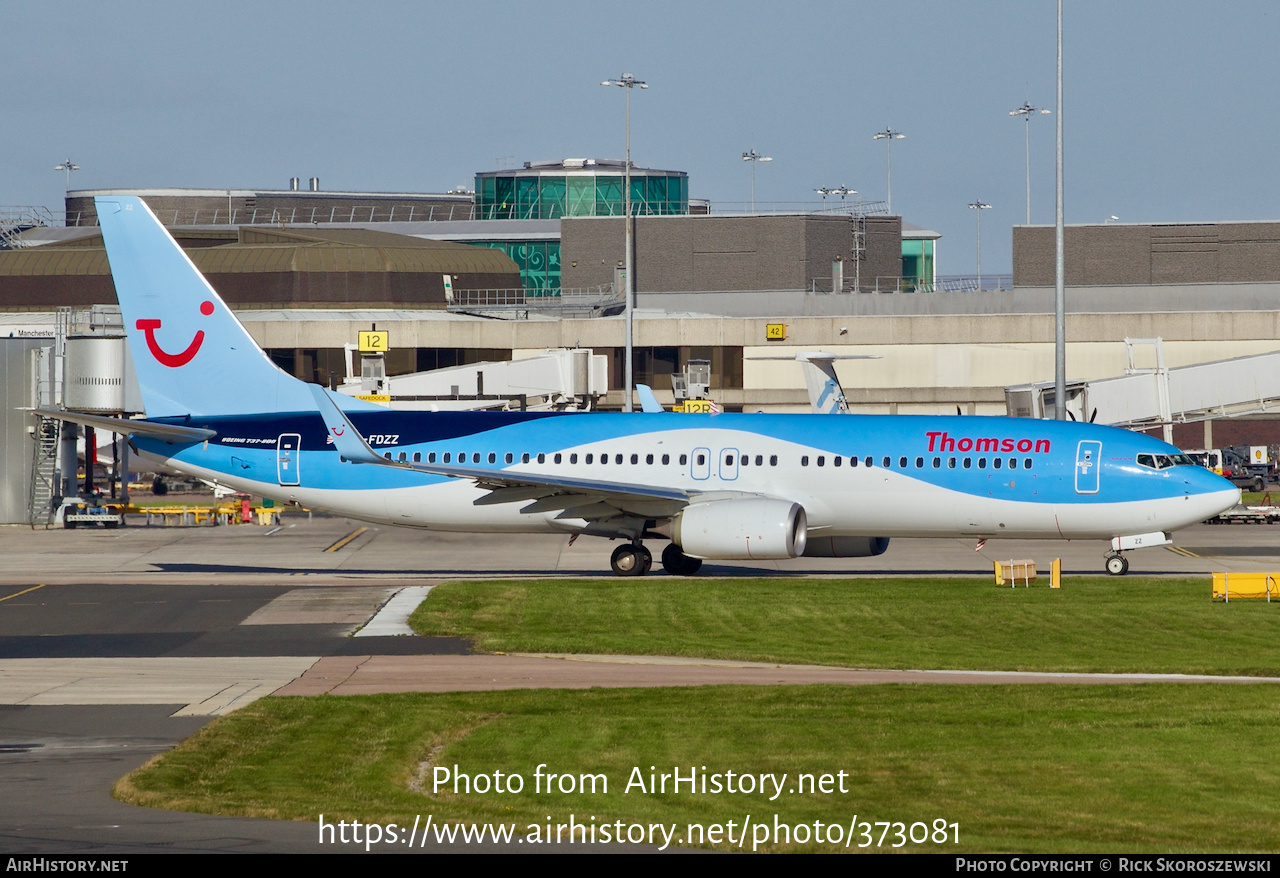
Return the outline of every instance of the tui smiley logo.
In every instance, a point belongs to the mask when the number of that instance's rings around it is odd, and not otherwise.
[[[155,337],[155,331],[161,327],[161,319],[138,319],[135,328],[144,332],[148,349],[156,360],[167,367],[176,368],[183,366],[190,362],[198,352],[204,340],[204,331],[199,329],[186,349],[176,354],[167,353],[160,345]],[[215,309],[212,301],[204,301],[200,306],[200,312],[205,316],[211,315]]]

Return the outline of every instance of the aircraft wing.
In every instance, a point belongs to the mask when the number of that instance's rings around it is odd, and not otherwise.
[[[215,430],[148,421],[87,414],[58,409],[40,407],[27,410],[35,415],[92,427],[124,435],[142,435],[156,438],[172,443],[186,443],[199,442],[214,438],[217,434]]]
[[[470,479],[491,493],[476,500],[476,506],[515,502],[531,503],[522,512],[531,513],[560,510],[559,518],[582,518],[596,522],[627,515],[645,519],[670,517],[692,501],[695,493],[675,488],[570,477],[544,473],[518,472],[477,466],[401,461],[377,454],[319,385],[310,386],[327,428],[342,459],[349,462],[392,467],[457,478]]]

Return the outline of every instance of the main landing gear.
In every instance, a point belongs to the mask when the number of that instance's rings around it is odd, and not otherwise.
[[[1129,563],[1125,557],[1121,554],[1116,553],[1107,555],[1105,562],[1105,570],[1111,575],[1118,576],[1126,574],[1129,569]]]
[[[652,566],[653,560],[652,555],[649,550],[639,543],[619,545],[612,554],[611,561],[611,568],[616,575],[625,576],[642,576],[648,573]]]
[[[653,562],[652,553],[639,542],[619,545],[612,554],[611,565],[614,574],[621,576],[642,576],[650,572]],[[686,576],[694,574],[703,566],[701,559],[689,557],[676,544],[671,543],[662,552],[662,566],[669,574]]]

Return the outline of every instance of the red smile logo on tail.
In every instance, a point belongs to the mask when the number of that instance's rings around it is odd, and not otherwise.
[[[141,319],[136,322],[136,328],[144,332],[148,349],[156,360],[167,367],[175,368],[183,366],[190,362],[198,352],[204,340],[204,330],[198,330],[189,346],[180,353],[171,354],[162,349],[155,337],[155,330],[161,328],[161,319]],[[213,302],[205,301],[200,306],[200,312],[207,317],[214,312]]]

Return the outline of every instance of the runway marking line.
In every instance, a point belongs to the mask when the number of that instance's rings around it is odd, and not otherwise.
[[[42,584],[29,588],[11,595],[0,598],[0,602],[6,601],[29,593],[42,588],[46,587],[46,584]]]
[[[1166,546],[1165,548],[1172,552],[1185,557],[1198,559],[1202,557],[1196,553],[1186,548],[1174,546]]]
[[[338,551],[363,534],[369,529],[366,527],[360,527],[337,541],[324,550],[325,554]]]

